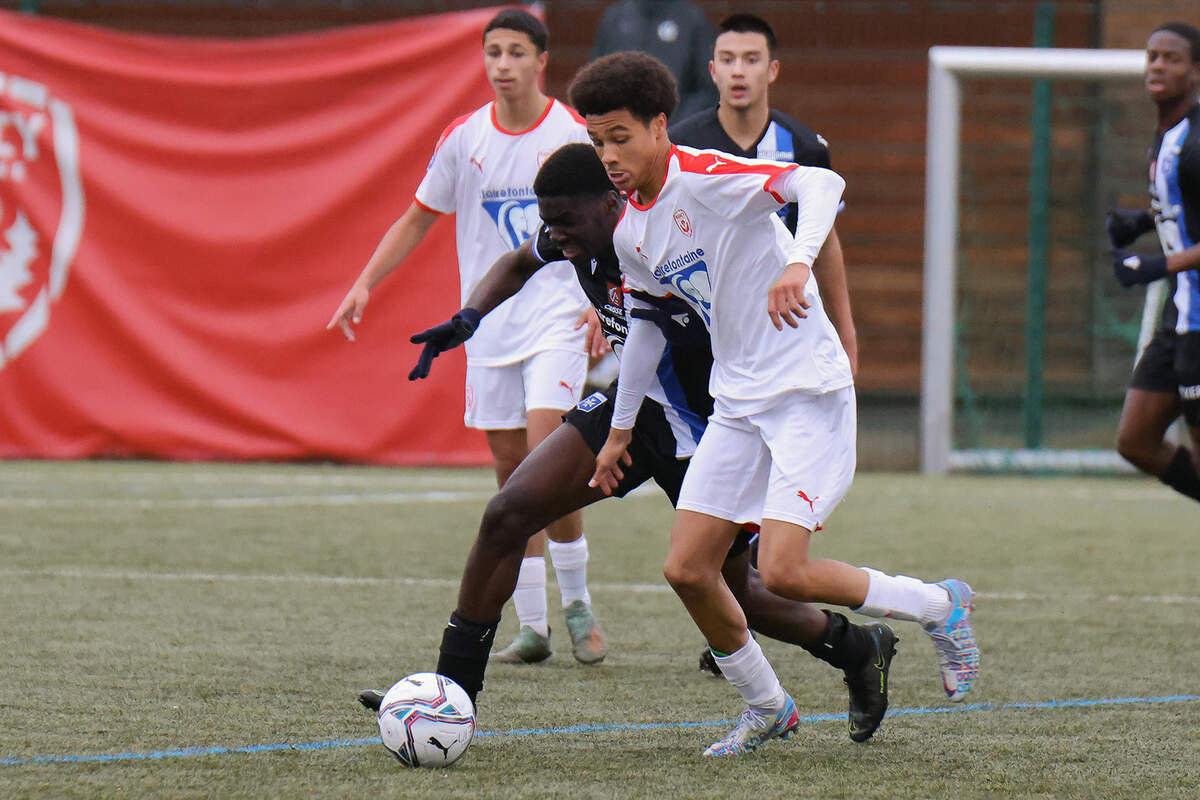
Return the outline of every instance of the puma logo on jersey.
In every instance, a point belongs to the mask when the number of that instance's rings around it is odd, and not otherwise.
[[[473,156],[469,158],[469,162],[478,168],[479,171],[482,172],[482,168],[483,162],[486,157],[481,157],[477,159]]]
[[[815,500],[820,499],[819,496],[815,496],[810,499],[803,490],[797,490],[797,496],[809,504],[811,512],[815,513],[815,509],[814,504]]]
[[[705,170],[708,173],[712,173],[717,167],[725,165],[730,162],[723,161],[719,158],[714,158],[713,162],[706,167]]]

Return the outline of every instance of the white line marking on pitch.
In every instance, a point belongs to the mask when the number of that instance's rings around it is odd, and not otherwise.
[[[300,583],[373,586],[377,585],[458,586],[458,578],[382,577],[297,574],[174,572],[158,572],[114,569],[110,570],[68,567],[41,569],[0,569],[0,576],[95,580],[116,579],[129,580],[224,582]],[[1057,601],[1129,603],[1134,602],[1163,605],[1200,604],[1200,595],[1125,595],[1094,593],[1042,594],[1015,592],[979,592],[978,596],[985,600],[1007,602],[1040,602]],[[589,584],[590,589],[617,592],[671,592],[666,584],[598,582]]]
[[[41,509],[108,508],[158,509],[239,508],[304,506],[338,506],[364,504],[451,503],[465,501],[483,502],[493,497],[497,490],[481,488],[477,490],[436,490],[259,496],[232,496],[164,498],[112,497],[0,497],[0,508]],[[661,491],[655,484],[646,484],[632,491],[626,498],[661,497]]]
[[[235,508],[313,506],[336,506],[366,504],[448,503],[470,500],[482,501],[491,497],[495,491],[434,491],[413,492],[346,493],[321,495],[299,495],[169,498],[55,498],[44,497],[24,498],[0,498],[0,508],[62,509],[77,508],[192,509],[199,508]]]

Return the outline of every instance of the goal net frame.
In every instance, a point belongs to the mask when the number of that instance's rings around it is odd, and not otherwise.
[[[960,198],[962,77],[1004,77],[1016,79],[1079,79],[1096,81],[1125,80],[1142,76],[1146,57],[1142,50],[936,46],[929,49],[923,286],[922,356],[920,403],[920,440],[921,472],[940,475],[952,469],[979,469],[1021,471],[1126,471],[1131,468],[1112,450],[957,450],[953,449],[954,361]],[[1143,312],[1139,352],[1152,331],[1164,288],[1161,281],[1151,285]]]

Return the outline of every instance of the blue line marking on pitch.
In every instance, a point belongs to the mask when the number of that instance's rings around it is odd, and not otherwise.
[[[283,743],[234,747],[198,747],[137,753],[132,752],[94,755],[56,755],[0,759],[0,767],[38,764],[119,762],[240,753],[256,753],[293,750],[302,751],[364,746],[378,744],[378,737],[336,740],[295,744]],[[1200,700],[1200,695],[1181,694],[1157,697],[1125,697],[1085,700],[1058,700],[999,704],[979,703],[945,707],[924,707],[888,710],[888,716],[924,715],[955,712],[1074,708],[1137,704],[1166,704]],[[722,726],[733,724],[733,720],[649,723],[626,723],[476,732],[477,737],[504,736],[535,736],[574,733]],[[844,720],[844,714],[822,714],[799,717],[801,722],[809,723]]]

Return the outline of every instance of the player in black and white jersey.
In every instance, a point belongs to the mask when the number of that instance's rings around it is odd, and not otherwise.
[[[564,422],[526,458],[487,507],[461,581],[458,604],[443,637],[437,672],[455,680],[474,698],[481,689],[490,646],[503,606],[515,586],[519,557],[527,540],[548,520],[606,498],[606,491],[588,486],[597,454],[609,434],[616,384],[591,395],[564,416]],[[629,327],[629,307],[611,237],[625,205],[590,145],[571,145],[559,149],[544,162],[534,185],[544,226],[537,236],[499,259],[471,294],[466,308],[476,313],[457,313],[450,321],[413,337],[427,346],[416,374],[426,373],[435,355],[462,343],[474,333],[473,321],[515,294],[547,263],[569,260],[587,297],[596,309],[605,335],[619,358]],[[704,324],[683,301],[645,296],[642,317],[656,322],[668,342],[633,428],[633,462],[612,494],[622,496],[652,478],[675,504],[690,459],[714,405],[707,388],[713,356]],[[897,636],[884,624],[854,625],[842,615],[768,593],[750,562],[745,529],[729,552],[722,574],[758,633],[797,645],[843,671],[850,691],[850,738],[860,742],[872,736],[887,708],[886,678]],[[382,694],[370,689],[359,698],[370,708]]]
[[[746,13],[731,14],[720,23],[708,71],[719,92],[719,104],[669,126],[670,141],[699,149],[715,149],[741,157],[791,162],[805,166],[832,168],[827,141],[800,121],[770,106],[770,86],[779,76],[780,64],[776,57],[777,41],[772,27],[760,17]],[[835,225],[816,260],[824,304],[850,360],[853,373],[857,373],[857,340],[850,304],[842,248]],[[777,212],[791,233],[795,233],[798,211],[795,203],[788,203]]]
[[[1157,107],[1157,134],[1149,155],[1150,209],[1116,210],[1109,214],[1107,228],[1113,249],[1113,268],[1118,281],[1126,287],[1167,278],[1168,289],[1160,326],[1136,364],[1118,427],[1118,452],[1132,464],[1190,498],[1200,500],[1200,250],[1200,101],[1200,29],[1185,23],[1166,23],[1154,31],[1148,41],[1144,85]],[[1140,235],[1157,228],[1163,255],[1137,255],[1126,250]],[[1181,413],[1187,424],[1193,449],[1171,443],[1164,438],[1169,427]]]

